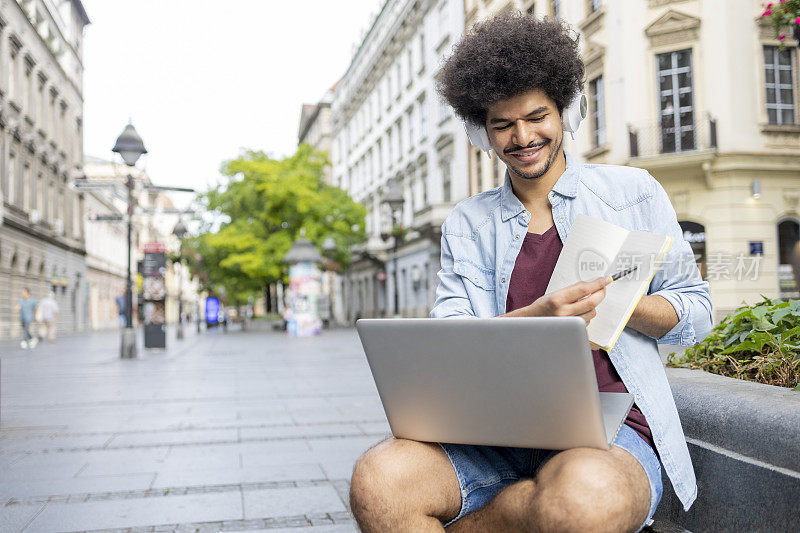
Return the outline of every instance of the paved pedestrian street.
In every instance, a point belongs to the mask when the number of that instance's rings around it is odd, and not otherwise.
[[[315,338],[293,339],[279,332],[212,330],[198,334],[188,327],[185,341],[168,338],[168,351],[144,351],[136,361],[119,359],[119,332],[94,333],[58,339],[28,352],[9,342],[0,346],[0,531],[185,531],[258,530],[327,533],[357,531],[347,503],[350,476],[354,462],[363,451],[389,434],[389,428],[354,329],[330,330]]]

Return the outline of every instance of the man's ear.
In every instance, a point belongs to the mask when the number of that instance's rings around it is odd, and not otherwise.
[[[569,132],[574,141],[574,134],[577,130],[582,120],[584,120],[587,115],[588,109],[588,103],[585,94],[579,93],[568,106],[564,108],[561,114],[563,130]]]
[[[486,152],[487,156],[491,159],[491,145],[486,127],[482,124],[466,120],[464,123],[465,129],[469,140],[472,145],[477,147]]]

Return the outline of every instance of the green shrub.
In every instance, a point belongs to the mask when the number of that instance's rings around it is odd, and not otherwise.
[[[703,342],[689,349],[679,358],[674,352],[668,355],[667,366],[700,369],[721,375],[800,390],[800,300],[781,301],[768,299],[762,295],[763,301],[753,306],[741,306],[714,328]]]

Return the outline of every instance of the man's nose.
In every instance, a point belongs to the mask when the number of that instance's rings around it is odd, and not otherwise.
[[[519,146],[527,146],[533,140],[534,134],[532,125],[525,120],[517,120],[514,125],[514,129],[512,137],[512,141]]]

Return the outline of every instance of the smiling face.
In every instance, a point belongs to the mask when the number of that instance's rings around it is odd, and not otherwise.
[[[537,89],[495,103],[487,108],[486,128],[493,148],[500,159],[505,163],[512,175],[528,180],[532,180],[542,177],[555,167],[563,172],[564,158],[562,149],[563,133],[561,118],[555,102],[542,91]]]

